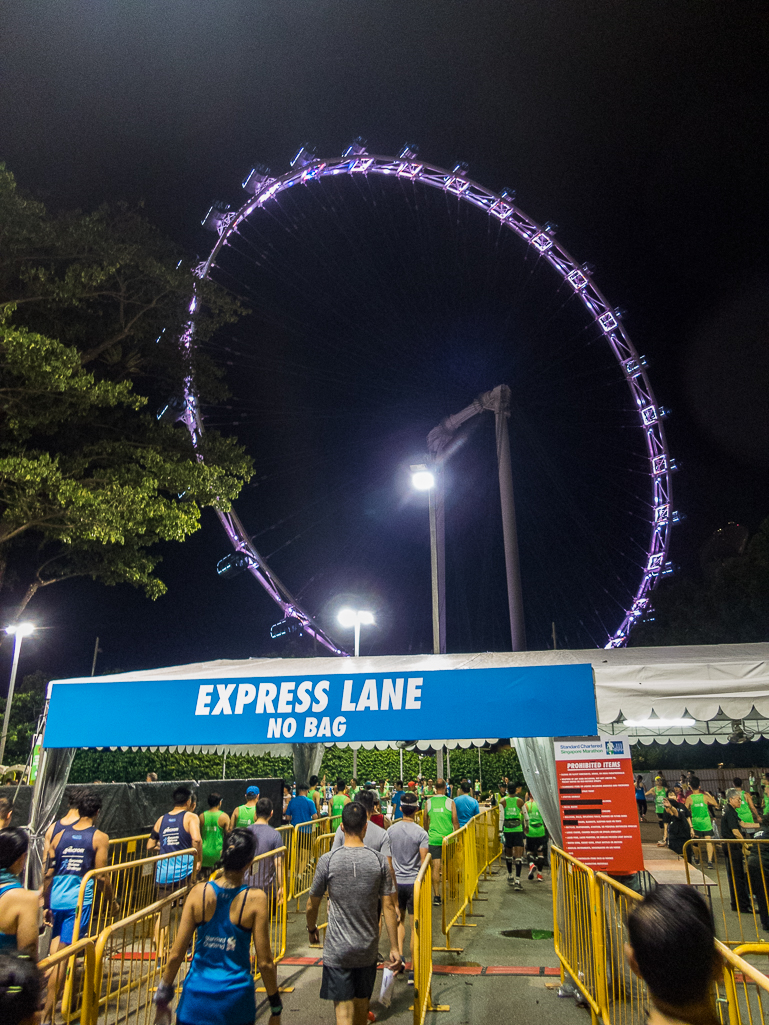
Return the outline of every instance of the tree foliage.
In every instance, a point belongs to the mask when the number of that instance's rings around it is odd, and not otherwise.
[[[653,612],[633,630],[630,641],[632,645],[708,644],[758,642],[769,640],[769,517],[751,538],[743,555],[725,559],[703,580],[682,579],[666,582],[653,594]]]
[[[110,584],[130,582],[155,599],[166,589],[156,574],[158,541],[182,541],[199,526],[201,507],[215,505],[227,509],[251,474],[251,462],[234,441],[212,432],[203,435],[200,460],[184,428],[158,419],[153,410],[183,395],[184,381],[194,372],[197,388],[215,399],[224,393],[215,367],[179,342],[189,325],[192,279],[189,263],[135,209],[103,207],[91,214],[50,215],[42,205],[20,195],[12,175],[0,165],[0,589],[16,616],[40,588],[79,575]],[[194,336],[201,341],[243,311],[227,295],[204,281],[198,288]]]
[[[37,672],[25,675],[16,690],[13,700],[4,757],[4,765],[26,764],[31,752],[32,742],[39,718],[44,708],[46,688],[49,681],[44,674]],[[7,701],[0,698],[0,728],[4,721]]]

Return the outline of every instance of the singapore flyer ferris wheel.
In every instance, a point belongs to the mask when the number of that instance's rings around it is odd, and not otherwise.
[[[633,625],[648,609],[651,591],[666,572],[671,526],[676,517],[671,502],[671,461],[662,421],[666,411],[655,401],[643,359],[630,340],[623,317],[598,288],[589,265],[577,262],[557,238],[553,224],[536,222],[520,209],[511,190],[492,192],[472,180],[464,163],[449,171],[420,160],[415,147],[405,147],[396,157],[372,155],[358,139],[338,158],[321,158],[302,147],[283,176],[255,167],[242,184],[249,198],[237,209],[215,204],[203,223],[219,235],[208,257],[196,269],[197,277],[218,282],[256,312],[262,342],[242,335],[216,342],[241,383],[254,374],[227,415],[235,423],[251,422],[264,438],[280,437],[280,425],[299,415],[288,399],[288,378],[294,376],[309,413],[334,446],[340,439],[379,436],[416,408],[414,431],[456,409],[508,375],[519,413],[511,422],[512,446],[520,459],[515,480],[523,479],[522,537],[525,605],[531,600],[541,619],[575,616],[570,646],[624,646]],[[302,523],[299,565],[290,566],[292,589],[284,585],[271,557],[263,555],[259,539],[235,511],[217,513],[241,566],[253,575],[286,616],[333,654],[347,654],[307,607],[311,592],[295,594],[297,573],[316,576],[315,555],[338,565],[343,555],[314,550],[312,523]],[[222,409],[202,409],[192,377],[185,383],[184,421],[196,447],[206,426],[226,423]],[[317,481],[322,439],[306,441],[306,431],[297,447],[319,453],[308,464],[307,481]],[[337,465],[328,465],[329,493],[347,486]],[[379,521],[379,535],[361,535],[353,546],[355,558],[388,528]],[[194,297],[184,343],[194,347]],[[460,582],[471,568],[458,564],[454,575]],[[371,447],[372,466],[380,453]]]

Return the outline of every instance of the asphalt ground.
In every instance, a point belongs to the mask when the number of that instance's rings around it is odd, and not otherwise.
[[[499,1020],[534,1021],[542,1019],[561,1025],[589,1022],[589,1012],[577,1006],[572,998],[558,998],[559,972],[551,935],[528,939],[529,934],[553,933],[551,874],[546,869],[544,882],[529,882],[523,873],[523,893],[512,890],[504,865],[480,886],[482,899],[474,902],[470,927],[451,929],[451,945],[464,948],[461,953],[434,952],[433,1004],[446,1005],[451,1009],[436,1016],[428,1012],[428,1020],[440,1025],[467,1025],[474,1022]],[[300,902],[301,912],[289,915],[287,958],[279,967],[280,986],[293,986],[293,992],[284,994],[284,1019],[288,1022],[334,1022],[333,1003],[319,1000],[322,950],[308,946],[302,898]],[[376,1001],[382,976],[379,972],[371,1007],[378,1021],[411,1022],[413,991],[403,974],[396,979],[391,1006],[385,1009]],[[446,944],[441,929],[440,908],[433,908],[433,945]],[[380,953],[386,957],[389,947],[384,926],[380,943]],[[511,930],[522,933],[518,936],[503,935]],[[263,1005],[259,1018],[268,1011]]]

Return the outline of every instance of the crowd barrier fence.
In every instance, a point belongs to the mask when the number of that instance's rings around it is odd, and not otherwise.
[[[297,903],[296,911],[299,911],[299,898],[309,890],[313,879],[317,860],[317,838],[329,833],[329,818],[325,818],[297,825],[294,829],[292,851],[292,899],[296,897]]]
[[[606,1002],[602,997],[604,992],[602,919],[598,913],[598,896],[594,871],[554,845],[551,850],[551,865],[554,929],[554,948],[562,967],[562,975],[566,972],[589,1006],[594,1025]]]
[[[287,875],[285,888],[286,888],[287,901],[291,901],[293,894],[293,863],[294,841],[294,827],[290,824],[287,824],[277,827],[277,831],[281,837],[287,852],[285,866]]]
[[[683,852],[687,882],[703,889],[708,896],[717,930],[726,945],[731,947],[762,941],[762,933],[769,931],[769,839],[735,839],[693,839],[685,842]]]
[[[414,982],[413,1025],[424,1025],[428,1011],[447,1011],[451,1008],[447,1005],[434,1005],[432,1001],[432,992],[431,987],[433,970],[432,953],[432,857],[428,854],[421,867],[414,886],[414,908],[411,959]]]
[[[127,862],[141,859],[149,856],[147,849],[147,843],[150,838],[150,833],[127,837],[109,840],[108,865],[122,864]]]
[[[450,946],[451,929],[457,927],[475,927],[475,923],[467,923],[466,918],[470,899],[475,891],[476,874],[471,877],[475,862],[475,837],[467,825],[443,838],[440,865],[433,864],[433,872],[440,871],[441,921],[441,930],[445,937],[445,946],[433,947],[434,950],[461,952],[464,948]]]
[[[40,961],[38,967],[41,973],[47,975],[63,968],[67,977],[80,973],[82,982],[79,987],[79,999],[76,1006],[62,1010],[61,1018],[68,1023],[80,1023],[80,1025],[91,1025],[96,1022],[95,995],[95,945],[93,939],[86,938],[65,947],[61,947],[53,954]],[[46,1016],[45,1021],[51,1021],[50,1017]]]

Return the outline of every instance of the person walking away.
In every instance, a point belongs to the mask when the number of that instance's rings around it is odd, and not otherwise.
[[[0,1021],[5,1025],[35,1025],[39,1020],[38,1010],[43,990],[43,979],[35,961],[28,955],[4,949],[0,954]]]
[[[400,820],[403,816],[401,809],[401,804],[404,793],[404,784],[402,780],[398,780],[391,798],[393,822]]]
[[[471,796],[471,784],[467,779],[463,779],[460,783],[459,787],[460,793],[454,800],[457,812],[457,816],[460,828],[466,825],[472,818],[480,813],[480,808],[476,799]]]
[[[655,803],[655,812],[658,818],[659,827],[663,832],[661,840],[656,845],[662,847],[667,846],[667,828],[664,820],[665,816],[664,801],[667,793],[667,789],[661,776],[655,776],[655,785],[646,792],[646,798],[651,797]]]
[[[253,940],[258,968],[268,995],[267,999],[271,1010],[269,1025],[278,1025],[282,1011],[282,1000],[279,992],[276,967],[270,945],[267,899],[261,890],[249,888],[244,879],[254,857],[255,839],[247,829],[238,828],[227,838],[222,856],[223,874],[216,882],[201,882],[192,889],[184,907],[178,933],[153,1001],[156,1008],[155,1023],[171,1022],[170,1005],[175,993],[175,979],[194,936],[195,942],[193,960],[184,982],[176,1013],[177,1025],[197,1025],[214,1022],[218,1025],[243,1025],[254,1022],[256,1015],[255,987],[251,966],[250,947]]]
[[[528,798],[523,807],[526,817],[525,840],[529,863],[528,879],[532,881],[536,868],[536,878],[539,882],[543,881],[542,871],[544,866],[547,850],[548,837],[543,818],[538,806],[530,792]]]
[[[258,800],[260,792],[259,788],[255,785],[251,785],[246,789],[245,796],[245,804],[236,807],[231,817],[228,830],[232,831],[236,828],[246,828],[255,821],[256,813],[256,804]]]
[[[45,835],[44,858],[44,865],[48,860],[53,858],[53,850],[51,844],[54,835],[59,833],[66,826],[74,825],[80,818],[80,814],[78,807],[82,792],[82,788],[72,788],[68,794],[68,810],[62,818],[54,821],[47,829]]]
[[[291,788],[289,784],[284,783],[283,790],[283,797],[282,812],[284,822],[285,820],[285,813],[288,805],[293,796],[291,790]]]
[[[336,792],[331,800],[330,816],[331,820],[331,828],[336,829],[341,823],[341,817],[344,806],[350,802],[350,797],[347,795],[345,781],[341,778],[336,781]]]
[[[147,845],[148,853],[157,850],[158,854],[170,854],[194,848],[195,853],[184,857],[166,859],[156,864],[157,899],[161,899],[173,891],[187,886],[202,857],[202,844],[199,819],[192,811],[192,791],[184,785],[176,788],[172,796],[174,803],[172,810],[159,818],[156,822]]]
[[[637,775],[635,785],[635,795],[640,822],[646,822],[645,818],[648,808],[645,789],[644,790],[643,778],[641,775]]]
[[[222,809],[222,797],[217,793],[210,793],[207,798],[208,810],[201,813],[199,817],[202,847],[202,852],[200,878],[207,878],[220,860],[223,848],[224,838],[229,826],[229,816]]]
[[[699,778],[695,776],[690,777],[691,792],[685,801],[686,807],[690,811],[693,834],[695,838],[713,838],[714,834],[711,809],[718,810],[718,802],[709,794],[702,791]],[[714,844],[711,842],[706,845],[708,868],[713,868],[715,852]],[[702,851],[702,845],[698,844],[701,867],[703,862]]]
[[[519,782],[510,786],[510,793],[499,793],[500,814],[503,816],[502,821],[504,853],[508,876],[508,883],[512,882],[515,891],[522,891],[521,876],[524,855],[523,786]],[[512,873],[513,859],[515,860],[515,878]]]
[[[375,804],[373,792],[361,790],[355,803],[361,804],[366,812],[368,825],[365,834],[364,845],[370,849],[382,854],[387,860],[389,866],[392,872],[392,861],[389,834],[389,830],[382,828],[371,820],[375,810]],[[331,850],[336,850],[342,847],[345,841],[345,833],[340,824],[335,834]]]
[[[691,838],[691,834],[689,822],[689,811],[686,805],[677,800],[675,790],[669,790],[664,800],[663,805],[665,809],[665,819],[668,835],[668,845],[678,856],[683,856],[683,848],[686,841]]]
[[[727,868],[731,910],[746,914],[752,913],[748,892],[744,865],[743,844],[728,843],[723,845]],[[738,810],[742,801],[742,792],[736,788],[731,788],[726,792],[727,803],[722,816],[722,840],[743,840],[742,822],[739,817]]]
[[[310,776],[308,798],[313,801],[318,817],[320,817],[322,809],[322,802],[321,793],[319,789],[319,779],[317,775]]]
[[[374,810],[370,817],[370,821],[383,829],[387,829],[391,823],[384,816],[382,808],[382,798],[375,800]]]
[[[310,861],[310,853],[312,828],[311,823],[319,818],[315,804],[308,796],[308,785],[303,782],[297,782],[297,795],[292,798],[286,809],[285,816],[288,822],[294,826],[296,831],[296,847],[297,855],[293,870],[296,883],[295,892],[300,892],[305,889],[307,880],[301,884]]]
[[[274,902],[281,900],[284,883],[284,858],[265,858],[251,867],[245,878],[247,885],[257,887],[265,891],[271,908]],[[255,841],[254,858],[279,849],[285,845],[284,837],[269,824],[273,813],[273,804],[269,798],[260,798],[256,807],[256,821],[247,829]]]
[[[441,905],[440,889],[442,844],[444,838],[460,828],[455,803],[445,795],[445,780],[437,779],[434,795],[427,798],[424,810],[423,825],[429,836],[429,852],[432,858],[432,873],[433,905]]]
[[[86,885],[79,923],[78,936],[74,934],[81,881],[90,870],[103,868],[107,866],[109,838],[106,833],[96,828],[95,823],[101,808],[101,798],[91,791],[84,790],[80,793],[78,822],[65,827],[52,838],[51,845],[53,860],[47,864],[43,888],[45,905],[49,910],[49,920],[52,927],[52,936],[49,954],[87,935],[94,900],[94,884],[93,879]],[[59,964],[49,979],[43,1021],[52,1020],[60,986],[64,977],[63,965]],[[114,916],[119,914],[119,908],[108,876],[98,878]]]
[[[24,889],[20,878],[26,864],[28,848],[28,835],[24,829],[8,827],[0,831],[0,953],[5,954],[14,950],[37,959],[38,939],[39,896],[37,892]]]
[[[403,810],[403,817],[392,824],[388,832],[392,858],[392,865],[396,882],[399,913],[398,934],[398,946],[405,961],[405,940],[408,915],[411,915],[411,940],[410,947],[413,958],[414,944],[414,925],[413,921],[414,909],[414,886],[421,867],[428,853],[429,845],[429,834],[413,820],[418,808],[418,800],[415,794],[405,794],[401,803]],[[408,975],[408,985],[414,985],[413,963]]]
[[[390,953],[386,966],[397,972],[402,970],[402,959],[398,943],[396,885],[385,857],[364,844],[365,835],[370,826],[365,809],[360,802],[352,802],[343,808],[342,827],[345,844],[321,856],[310,889],[306,910],[306,923],[311,944],[319,943],[317,917],[323,894],[328,893],[328,922],[323,950],[323,966],[320,999],[333,1000],[337,1025],[365,1025],[377,972],[380,901],[390,942]]]
[[[716,947],[713,925],[707,902],[695,888],[687,885],[663,885],[650,892],[631,911],[627,922],[628,942],[624,950],[631,970],[645,982],[651,999],[651,1007],[647,1014],[648,1025],[719,1025],[720,1019],[715,1006],[715,982],[720,977],[722,968],[721,959]]]
[[[758,911],[761,927],[765,932],[769,932],[769,815],[764,815],[761,820],[759,829],[753,836],[752,840],[764,840],[764,843],[751,843],[747,859],[747,866],[750,888]]]
[[[738,816],[743,825],[742,828],[754,829],[760,817],[757,812],[751,795],[744,790],[742,786],[742,779],[739,777],[733,777],[733,787],[740,791],[741,801],[737,811]]]

